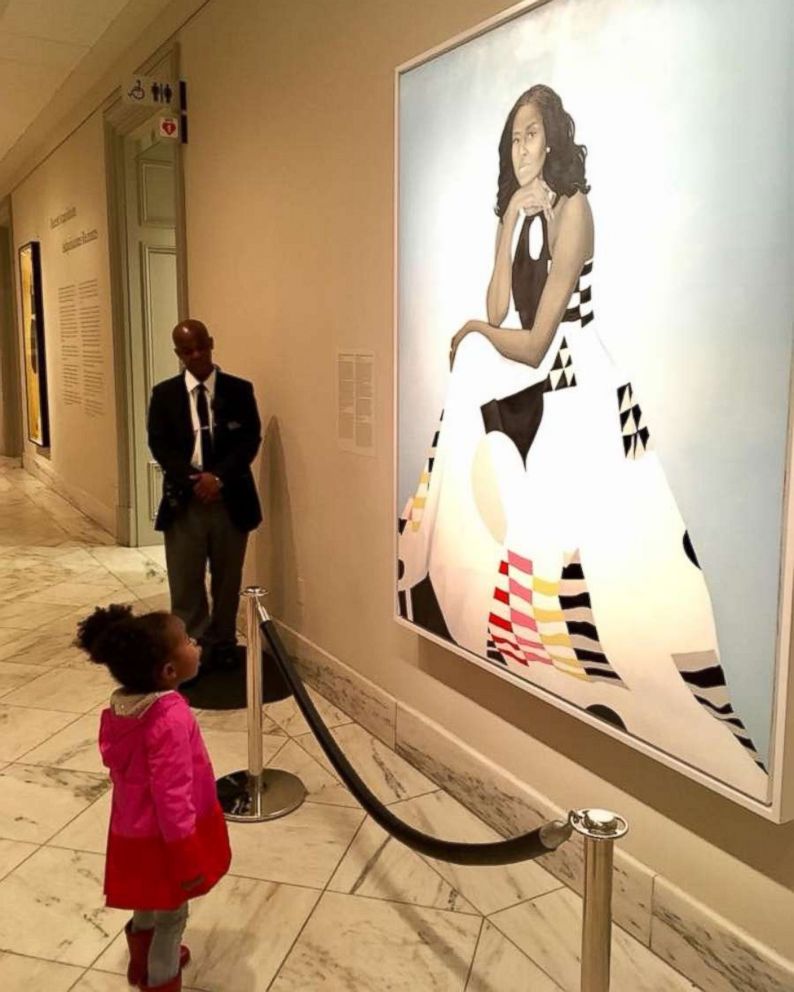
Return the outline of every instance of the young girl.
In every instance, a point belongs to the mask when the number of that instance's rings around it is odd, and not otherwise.
[[[97,609],[79,624],[77,642],[96,663],[106,665],[121,687],[111,696],[110,707],[102,712],[99,745],[114,786],[107,850],[105,893],[108,907],[133,909],[133,917],[125,928],[130,954],[128,981],[143,990],[181,991],[181,972],[191,955],[180,943],[188,915],[187,900],[208,892],[229,869],[230,851],[225,821],[217,799],[214,773],[198,727],[188,704],[175,689],[196,675],[201,652],[177,617],[160,611],[133,617],[131,607],[114,605]]]

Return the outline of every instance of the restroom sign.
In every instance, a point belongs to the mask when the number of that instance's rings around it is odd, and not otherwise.
[[[177,89],[170,80],[157,77],[135,75],[125,79],[122,85],[122,99],[124,103],[142,106],[164,107],[169,108],[176,103]]]
[[[179,139],[179,122],[177,118],[172,116],[164,116],[159,119],[158,130],[160,137],[174,139]]]

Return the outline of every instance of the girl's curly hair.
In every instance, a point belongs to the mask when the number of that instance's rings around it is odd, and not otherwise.
[[[117,681],[127,690],[138,693],[152,692],[157,689],[159,675],[173,648],[173,635],[170,624],[173,616],[165,612],[153,612],[140,616],[134,616],[130,605],[113,604],[105,608],[97,608],[79,623],[75,643],[87,653],[92,661],[106,666]]]

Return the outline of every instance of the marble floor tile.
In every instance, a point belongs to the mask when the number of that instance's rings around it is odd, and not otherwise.
[[[536,862],[493,867],[463,866],[429,859],[437,872],[475,906],[478,911],[487,916],[496,911],[561,887],[561,883]],[[486,825],[453,798],[440,791],[392,806],[392,812],[423,832],[445,839],[479,843],[502,839],[498,833]]]
[[[293,697],[266,705],[266,712],[289,736],[298,736],[311,733],[311,729],[301,713]],[[326,726],[332,728],[351,723],[351,718],[329,702],[315,690],[308,688],[309,694]]]
[[[76,650],[69,645],[69,638],[63,634],[44,633],[39,630],[34,631],[19,631],[16,637],[0,644],[0,660],[20,664],[33,665],[44,668],[51,668],[58,667],[63,656],[64,652]]]
[[[497,866],[493,868],[451,864],[447,862],[428,859],[438,873],[485,916],[528,899],[560,888],[560,882],[537,862],[527,861],[520,864]],[[399,803],[392,807],[392,812],[417,829],[435,837],[479,843],[502,839],[496,831],[487,826],[452,797],[439,790],[429,795]]]
[[[138,549],[117,547],[98,547],[92,549],[91,553],[95,560],[127,586],[140,585],[155,580],[164,575],[164,570]]]
[[[0,602],[9,603],[20,601],[35,601],[30,598],[42,593],[48,588],[69,578],[69,570],[56,565],[49,565],[27,566],[14,559],[9,559],[15,564],[13,568],[3,568],[3,578],[0,584]],[[47,602],[46,598],[37,602]],[[4,563],[10,560],[5,558]]]
[[[40,628],[49,622],[59,619],[72,611],[74,607],[64,604],[48,604],[41,603],[33,604],[25,602],[0,603],[0,627],[9,627],[35,630]]]
[[[109,783],[105,778],[84,773],[24,764],[10,764],[0,771],[0,836],[6,839],[42,843],[46,841],[89,806],[107,790]]]
[[[394,839],[368,818],[358,832],[328,886],[332,891],[396,902],[476,915],[477,911],[456,889],[451,886],[421,857]]]
[[[40,709],[29,709],[24,707],[6,705],[0,702],[0,761],[15,761],[75,720],[75,715],[70,713]]]
[[[127,982],[125,976],[112,974],[96,970],[86,972],[69,992],[130,992],[130,987]],[[203,990],[194,990],[183,984],[182,988],[183,992],[203,992]]]
[[[32,708],[75,713],[86,713],[110,696],[117,686],[106,669],[100,665],[81,671],[61,668],[45,672],[35,681],[3,697],[3,705],[28,707]]]
[[[104,859],[96,855],[43,847],[0,882],[0,905],[14,905],[14,913],[0,913],[0,949],[71,964],[89,966],[121,930],[128,916],[127,912],[105,908],[103,893]]]
[[[81,975],[83,971],[81,967],[32,958],[6,952],[0,952],[0,988],[5,992],[68,992],[73,989],[74,983]]]
[[[0,628],[0,649],[9,643],[16,643],[24,636],[29,635],[29,632],[20,628]]]
[[[43,673],[41,667],[8,661],[1,661],[0,666],[0,698],[23,686],[34,679],[39,678]]]
[[[326,892],[270,988],[272,992],[303,992],[321,988],[326,992],[347,992],[360,989],[372,992],[414,992],[421,989],[436,992],[463,992],[481,924],[477,917]]]
[[[413,797],[436,790],[438,786],[358,724],[351,723],[333,729],[333,735],[354,768],[377,797],[386,804]],[[313,733],[296,738],[300,744],[328,770],[332,769]]]
[[[105,793],[71,821],[48,841],[49,846],[105,855],[112,798],[112,791],[109,787]]]
[[[240,732],[219,731],[202,729],[202,734],[210,756],[215,773],[218,778],[222,776],[248,767],[248,743],[247,734]],[[277,754],[286,741],[285,736],[263,734],[263,759],[266,764]]]
[[[73,608],[82,607],[89,612],[96,606],[104,606],[123,600],[128,591],[127,587],[107,572],[102,581],[67,581],[54,585],[28,596],[26,600],[34,610],[41,604],[62,604]]]
[[[99,719],[95,714],[90,714],[76,720],[25,755],[25,763],[49,766],[103,775],[107,773],[100,757],[98,743]]]
[[[360,810],[305,802],[301,807],[285,818],[254,824],[229,823],[233,857],[231,872],[235,875],[320,888],[325,886],[342,858],[364,817]]]
[[[495,914],[489,920],[525,953],[566,992],[579,992],[580,981],[581,899],[569,889],[565,888]],[[653,954],[643,945],[617,926],[612,929],[612,964],[610,992],[691,992],[697,987]]]
[[[12,870],[29,857],[38,849],[38,845],[34,843],[0,839],[0,878],[4,877]],[[0,988],[3,988],[2,983],[0,983]]]
[[[56,667],[63,669],[65,668],[92,673],[102,672],[106,672],[107,670],[91,661],[84,651],[76,646],[70,645],[61,650],[51,661],[57,662]],[[108,676],[108,684],[111,691],[115,686],[111,681],[112,677]]]
[[[124,587],[137,598],[141,600],[148,600],[154,597],[166,596],[170,598],[169,586],[165,574],[158,574],[142,582],[127,581]]]
[[[31,513],[24,527],[17,526],[13,523],[7,524],[0,520],[0,543],[9,546],[26,547],[33,543],[41,545],[58,545],[65,537],[65,531],[51,520],[45,513],[41,512],[37,514]]]
[[[157,544],[159,545],[141,546],[138,550],[161,568],[165,570],[166,566],[165,555],[165,549],[163,544]]]
[[[306,788],[309,798],[312,802],[358,808],[358,804],[346,787],[333,775],[295,741],[290,739],[279,752],[267,763],[272,767],[287,771],[298,776]]]
[[[69,612],[62,615],[44,624],[42,628],[42,633],[51,636],[60,636],[64,647],[71,646],[76,636],[78,623],[92,611],[82,606],[77,608],[69,607]],[[127,602],[128,598],[124,596],[123,602]],[[129,602],[133,599],[130,593]]]
[[[279,968],[320,897],[320,893],[310,889],[244,878],[226,877],[206,896],[191,903],[185,941],[191,948],[192,961],[184,973],[185,984],[211,992],[264,992]],[[93,966],[97,969],[123,973],[127,962],[126,941],[122,933]]]
[[[480,936],[466,992],[561,992],[560,988],[524,954],[486,920]]]
[[[139,596],[136,606],[136,613],[141,613],[159,611],[170,612],[170,594],[166,591],[155,595],[151,595]]]

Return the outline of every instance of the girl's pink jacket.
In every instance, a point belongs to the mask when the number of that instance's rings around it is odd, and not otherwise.
[[[150,910],[178,908],[186,899],[208,892],[229,869],[231,855],[225,821],[217,799],[214,772],[191,708],[178,692],[169,692],[145,697],[127,697],[134,705],[115,705],[117,692],[110,708],[102,712],[99,740],[101,755],[114,784],[108,842],[105,882],[106,903],[111,907]],[[183,884],[202,876],[202,884],[186,891]]]

